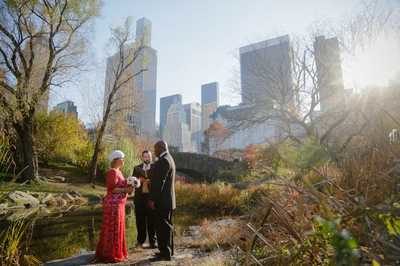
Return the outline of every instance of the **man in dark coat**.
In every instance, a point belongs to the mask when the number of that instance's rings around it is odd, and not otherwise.
[[[152,166],[150,175],[151,181],[151,189],[149,207],[155,210],[156,227],[158,247],[160,251],[153,260],[170,260],[174,253],[173,238],[173,229],[172,215],[176,207],[175,192],[175,178],[176,170],[175,163],[169,152],[167,143],[163,141],[159,141],[154,145],[155,154],[158,159]]]
[[[152,155],[150,151],[146,150],[142,152],[142,159],[143,163],[134,167],[133,173],[132,175],[140,179],[141,186],[135,189],[134,201],[135,209],[136,222],[137,234],[137,242],[136,247],[142,248],[148,236],[150,248],[155,248],[155,242],[156,240],[154,211],[148,205],[150,198],[150,178],[149,174],[151,166],[152,159]]]

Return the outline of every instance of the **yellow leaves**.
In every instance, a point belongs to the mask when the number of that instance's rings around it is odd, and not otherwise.
[[[89,145],[87,135],[79,120],[72,116],[63,114],[61,113],[53,112],[49,114],[40,114],[36,117],[35,140],[35,145],[36,145],[41,159],[46,161],[52,159],[65,159],[74,162],[77,160],[77,155]]]
[[[374,266],[380,266],[381,264],[375,260],[373,260],[371,265]]]
[[[68,7],[70,12],[71,12],[79,18],[89,17],[96,16],[99,14],[100,8],[100,1],[96,0],[83,0],[85,1],[79,0],[68,0]]]

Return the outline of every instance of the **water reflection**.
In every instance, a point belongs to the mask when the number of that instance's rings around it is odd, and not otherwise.
[[[41,214],[31,215],[29,218],[33,224],[33,231],[29,249],[29,253],[33,255],[43,262],[58,259],[65,258],[89,251],[95,250],[97,243],[100,231],[102,219],[102,209],[100,204],[95,206],[87,206],[61,213],[52,213],[41,212]],[[204,217],[197,216],[192,212],[177,212],[174,216],[174,220],[176,232],[179,236],[190,225],[199,224]],[[132,203],[126,205],[126,234],[128,247],[133,248],[136,242],[136,232],[134,208]],[[0,218],[0,231],[4,230],[11,224],[8,220]]]
[[[98,239],[102,218],[102,209],[100,205],[95,206],[86,206],[70,212],[39,217],[30,217],[33,223],[33,232],[29,249],[31,254],[44,262],[47,261],[72,256],[87,251],[95,250]],[[135,219],[132,205],[127,205],[126,210],[126,231],[128,247],[133,247],[136,240],[136,236]],[[0,220],[0,231],[6,230],[10,223],[6,220]]]

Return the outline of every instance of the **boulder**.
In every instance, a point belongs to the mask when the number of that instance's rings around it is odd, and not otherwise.
[[[86,198],[82,197],[76,197],[74,201],[74,203],[80,205],[87,204],[88,202],[88,200]]]
[[[16,191],[14,192],[10,192],[8,195],[8,196],[12,201],[18,205],[22,205],[26,207],[26,208],[37,207],[38,207],[40,203],[38,199],[37,199],[31,195],[25,192],[20,191]]]
[[[60,183],[66,182],[66,178],[62,176],[54,176],[46,178],[50,181],[55,182],[62,182]]]
[[[53,195],[54,194],[49,193],[47,196],[42,199],[41,203],[44,204],[48,206],[55,206],[57,205],[57,201]]]
[[[74,197],[82,197],[81,193],[80,193],[76,191],[70,191],[69,194]]]
[[[66,200],[61,197],[57,197],[56,200],[56,205],[59,207],[65,207],[69,204],[68,203]]]
[[[75,198],[71,195],[68,193],[63,193],[61,196],[62,198],[68,202],[74,202],[75,200]]]
[[[7,203],[3,203],[1,204],[0,205],[0,215],[6,214],[8,210],[8,205]]]
[[[7,218],[8,221],[15,221],[28,218],[28,217],[37,213],[40,208],[32,208],[28,210],[25,209],[21,210],[14,210]]]

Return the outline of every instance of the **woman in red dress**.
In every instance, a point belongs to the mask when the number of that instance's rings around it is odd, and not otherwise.
[[[124,177],[120,170],[124,164],[124,153],[120,151],[113,151],[108,159],[111,161],[111,169],[107,171],[106,177],[107,193],[103,201],[103,218],[100,237],[96,251],[96,262],[120,262],[126,260],[127,256],[127,248],[125,236],[125,206],[128,193],[132,193],[133,189],[130,185],[129,187]]]

